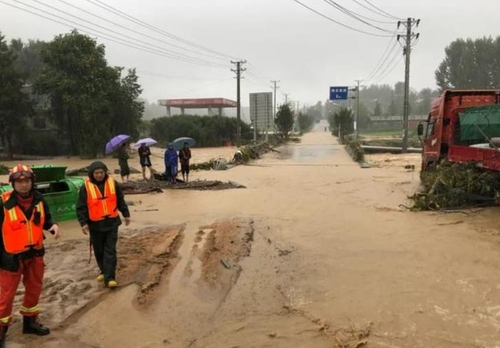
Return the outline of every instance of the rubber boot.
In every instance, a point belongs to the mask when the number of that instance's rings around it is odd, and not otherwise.
[[[6,335],[8,330],[8,326],[0,326],[0,347],[4,347]]]
[[[23,316],[23,333],[26,334],[34,334],[39,335],[41,336],[50,334],[50,330],[49,328],[42,325],[38,320],[38,316]]]

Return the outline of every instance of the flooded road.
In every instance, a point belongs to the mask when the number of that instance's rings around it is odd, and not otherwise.
[[[319,127],[320,131],[306,134],[300,144],[290,145],[251,164],[224,171],[197,172],[196,176],[209,180],[233,180],[244,185],[246,189],[207,192],[171,190],[162,193],[128,197],[132,202],[132,224],[120,232],[125,236],[147,236],[147,230],[177,225],[180,238],[169,248],[172,259],[156,288],[151,291],[148,306],[138,306],[136,299],[140,285],[127,285],[90,303],[75,315],[59,324],[49,338],[36,341],[39,347],[288,347],[358,347],[365,342],[367,347],[446,347],[500,347],[500,226],[497,208],[448,214],[438,213],[412,213],[401,207],[418,186],[418,173],[404,170],[406,164],[419,162],[418,156],[376,155],[367,158],[375,166],[364,170],[353,162],[332,136]],[[49,250],[47,256],[49,264],[78,279],[86,268],[66,257],[64,262]],[[34,340],[24,341],[14,329],[13,340],[21,347],[31,347]],[[130,260],[131,251],[123,244],[118,250],[122,260]],[[68,223],[64,233],[76,236],[80,233],[78,226]],[[72,253],[88,256],[88,250],[76,246]],[[43,304],[48,312],[59,310],[44,299]],[[158,242],[152,239],[151,251]]]
[[[297,144],[295,145],[287,145],[280,148],[280,155],[275,158],[282,160],[288,160],[292,162],[299,163],[309,163],[317,161],[323,159],[331,158],[334,154],[339,148],[332,145],[322,145],[318,144],[304,145]]]

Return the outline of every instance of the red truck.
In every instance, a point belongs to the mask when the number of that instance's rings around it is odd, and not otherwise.
[[[419,124],[417,132],[423,144],[422,159],[422,171],[433,168],[442,160],[459,163],[475,162],[478,167],[496,171],[500,171],[500,89],[483,90],[446,90],[436,99],[432,103],[424,132],[424,124]]]

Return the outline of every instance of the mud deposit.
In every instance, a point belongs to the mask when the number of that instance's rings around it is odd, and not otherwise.
[[[95,279],[99,273],[93,253],[89,264],[90,249],[88,240],[74,240],[48,246],[45,258],[46,268],[44,280],[44,286],[40,301],[42,322],[51,327],[56,328],[75,320],[115,291],[106,288]],[[154,297],[154,291],[160,280],[168,275],[177,262],[177,251],[182,241],[183,235],[183,226],[172,226],[160,230],[150,231],[146,230],[131,234],[122,234],[118,241],[117,250],[118,254],[117,279],[120,287],[135,283],[138,287],[134,303],[138,305],[148,304]],[[21,303],[24,289],[21,285],[17,294],[14,309],[14,324],[9,330],[9,338],[19,340],[31,338],[21,335],[20,317],[16,312]]]

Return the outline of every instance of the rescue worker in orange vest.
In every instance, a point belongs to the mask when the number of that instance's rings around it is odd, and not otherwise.
[[[35,175],[30,167],[19,164],[10,170],[9,181],[14,189],[1,195],[0,210],[0,222],[2,229],[0,241],[0,346],[3,345],[11,318],[14,299],[22,276],[25,290],[24,297],[20,311],[23,316],[23,333],[27,334],[46,335],[50,334],[50,329],[42,325],[38,320],[39,310],[39,298],[41,293],[44,273],[44,263],[43,256],[45,252],[43,243],[45,230],[49,231],[55,238],[59,238],[59,229],[52,219],[48,206],[43,199],[42,194],[34,188]]]
[[[118,286],[115,276],[117,262],[116,247],[118,236],[118,228],[122,223],[118,213],[121,212],[124,218],[126,227],[130,222],[130,213],[127,205],[124,199],[124,195],[120,185],[113,178],[108,175],[108,169],[105,164],[99,161],[95,161],[89,167],[88,177],[85,183],[80,189],[78,202],[76,207],[78,219],[82,228],[82,232],[86,235],[90,233],[90,240],[100,272],[97,278],[98,281],[103,281],[106,286],[110,288],[114,288]]]

